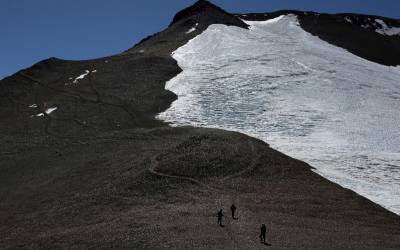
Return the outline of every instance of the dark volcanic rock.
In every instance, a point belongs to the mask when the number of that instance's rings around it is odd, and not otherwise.
[[[165,82],[179,73],[180,69],[171,55],[172,52],[200,33],[213,23],[221,23],[243,27],[248,27],[240,19],[226,12],[206,1],[199,2],[178,14],[173,23],[165,30],[141,42],[124,53],[118,55],[86,61],[68,61],[52,58],[40,62],[30,68],[21,71],[10,77],[3,79],[0,83],[1,94],[0,99],[0,117],[2,121],[0,129],[4,134],[20,134],[25,131],[24,136],[40,133],[44,133],[61,136],[76,136],[96,134],[101,132],[138,127],[153,127],[163,125],[160,121],[154,120],[155,115],[169,107],[170,103],[176,99],[175,94],[164,89]],[[38,117],[34,116],[50,107],[59,108],[50,116]],[[85,73],[87,70],[91,73],[74,83],[75,78]],[[187,31],[193,27],[197,29],[188,35]],[[31,104],[36,104],[38,108],[29,108]]]
[[[35,144],[18,143],[19,155],[1,155],[0,196],[0,249],[261,249],[266,246],[259,244],[257,229],[262,222],[268,225],[268,240],[275,249],[398,249],[400,245],[400,222],[398,217],[375,204],[314,174],[308,165],[277,152],[264,143],[241,134],[212,129],[163,127],[165,128],[125,130],[102,134],[96,137],[62,140],[40,137]],[[224,228],[217,227],[215,213],[221,208],[225,209]],[[229,205],[236,203],[238,220],[230,220],[228,214]]]

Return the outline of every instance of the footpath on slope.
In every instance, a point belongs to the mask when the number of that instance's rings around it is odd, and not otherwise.
[[[222,177],[217,185],[217,187],[190,177],[178,175],[173,175],[165,173],[157,169],[160,164],[159,160],[161,155],[160,153],[152,157],[148,171],[152,174],[164,178],[171,178],[189,182],[197,185],[200,187],[204,188],[213,195],[218,194],[219,198],[215,198],[215,203],[220,205],[220,207],[226,207],[232,200],[237,201],[236,194],[234,190],[225,189],[224,182],[228,180],[233,179],[250,172],[255,168],[260,159],[260,156],[257,152],[256,147],[253,141],[249,140],[246,142],[251,150],[252,155],[250,158],[252,159],[248,166],[238,172]],[[232,241],[233,245],[233,249],[255,249],[259,244],[257,236],[259,232],[253,231],[253,230],[261,225],[252,224],[251,226],[252,218],[257,215],[248,210],[243,207],[239,207],[240,213],[240,219],[234,220],[228,220],[229,216],[226,212],[225,215],[225,223],[222,229]],[[253,233],[255,237],[251,238],[251,233]],[[215,216],[216,218],[217,211],[215,211]],[[216,222],[215,224],[216,228],[218,226]],[[230,197],[227,200],[226,196]]]

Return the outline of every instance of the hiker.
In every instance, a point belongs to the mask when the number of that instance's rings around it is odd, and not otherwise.
[[[223,226],[222,223],[222,218],[224,215],[223,216],[223,211],[221,208],[220,211],[218,213],[218,222],[219,226],[223,227],[221,226]]]
[[[233,203],[231,207],[230,207],[232,215],[232,219],[236,220],[234,219],[236,219],[235,216],[236,207]]]
[[[265,245],[266,241],[266,228],[265,224],[262,224],[261,229],[260,227],[261,232],[259,238],[260,236],[261,243],[262,241]]]

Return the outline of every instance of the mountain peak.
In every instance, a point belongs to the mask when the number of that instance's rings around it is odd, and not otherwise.
[[[212,23],[223,23],[227,25],[233,25],[245,28],[249,27],[238,18],[231,14],[227,12],[221,8],[206,0],[199,0],[194,4],[178,12],[173,19],[170,26],[183,20],[194,19],[198,21],[212,21]]]

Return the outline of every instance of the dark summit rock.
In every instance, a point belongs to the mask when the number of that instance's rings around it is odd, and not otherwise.
[[[199,0],[193,5],[177,13],[171,22],[170,26],[182,21],[184,22],[190,19],[197,21],[204,21],[210,24],[217,24],[219,23],[227,25],[232,25],[244,28],[246,28],[249,26],[233,15],[229,13],[217,6],[205,0]]]
[[[193,5],[177,13],[173,20],[167,29],[146,38],[132,48],[126,51],[125,53],[139,53],[144,51],[147,53],[170,56],[171,52],[182,46],[189,40],[198,35],[208,28],[211,24],[222,24],[244,28],[248,28],[248,25],[244,23],[241,19],[232,14],[229,13],[207,1],[201,0]]]

